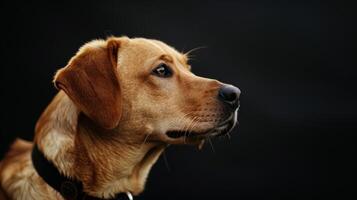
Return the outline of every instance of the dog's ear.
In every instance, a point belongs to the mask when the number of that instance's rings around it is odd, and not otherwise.
[[[83,46],[73,58],[69,62],[67,66],[59,70],[56,74],[54,80],[55,87],[58,89],[62,89],[79,108],[82,112],[99,125],[106,129],[114,129],[118,124],[121,117],[121,94],[119,82],[117,75],[117,61],[118,53],[121,41],[117,38],[111,38],[106,41],[98,40],[90,42]]]

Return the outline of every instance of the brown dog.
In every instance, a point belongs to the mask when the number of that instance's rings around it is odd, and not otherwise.
[[[215,80],[199,77],[190,72],[187,54],[182,54],[160,41],[140,38],[112,37],[105,40],[95,40],[85,44],[63,69],[58,71],[54,79],[55,86],[61,90],[43,113],[36,126],[34,143],[49,162],[53,164],[60,174],[71,179],[81,182],[85,194],[92,197],[106,199],[114,197],[117,193],[128,192],[137,195],[143,191],[146,179],[152,166],[168,144],[185,144],[200,145],[209,136],[225,135],[236,125],[240,93],[239,89]],[[0,165],[0,179],[3,192],[8,199],[64,199],[63,194],[48,185],[35,169],[31,158],[31,154],[34,144],[17,139]]]

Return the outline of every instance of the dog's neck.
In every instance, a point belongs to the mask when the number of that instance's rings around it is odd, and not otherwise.
[[[164,149],[164,145],[147,144],[143,141],[138,142],[129,137],[128,130],[119,130],[106,131],[97,127],[87,118],[81,115],[78,109],[64,92],[59,92],[52,102],[47,108],[38,121],[36,128],[35,142],[48,159],[52,161],[59,171],[66,176],[74,178],[82,182],[84,187],[84,191],[90,195],[105,198],[109,198],[120,192],[131,192],[136,195],[143,191],[147,176],[152,166],[156,161]],[[120,138],[116,134],[120,131]]]

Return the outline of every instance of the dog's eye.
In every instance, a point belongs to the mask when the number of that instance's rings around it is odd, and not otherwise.
[[[172,70],[165,64],[163,63],[161,64],[155,68],[152,72],[153,74],[160,77],[167,78],[172,76]]]

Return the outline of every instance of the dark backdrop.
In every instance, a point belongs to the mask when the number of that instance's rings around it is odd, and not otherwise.
[[[340,195],[355,191],[352,181],[355,156],[352,137],[356,132],[352,130],[356,117],[356,96],[353,83],[356,76],[352,70],[353,66],[346,61],[347,50],[346,26],[355,26],[345,21],[349,14],[343,2],[337,3],[312,2],[308,3],[289,1],[276,2],[260,1],[214,1],[169,3],[156,1],[151,2],[127,1],[99,1],[95,3],[86,1],[81,4],[72,2],[67,4],[20,3],[2,4],[2,36],[1,93],[1,153],[14,137],[32,139],[34,126],[39,116],[56,92],[51,82],[54,71],[64,66],[82,44],[94,38],[104,38],[110,35],[156,38],[184,51],[200,46],[208,47],[194,52],[195,59],[191,61],[194,73],[231,83],[241,88],[242,93],[239,128],[235,129],[230,140],[213,140],[213,148],[208,144],[201,152],[191,147],[171,147],[166,151],[167,163],[161,158],[151,172],[145,192],[137,199],[278,199],[284,197],[291,199],[304,199]]]

